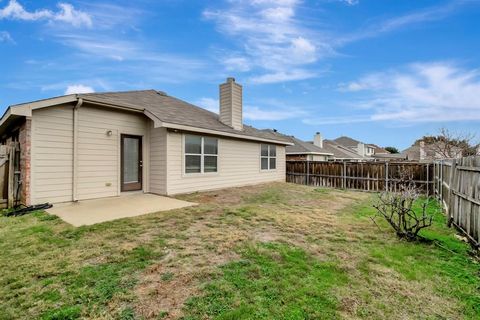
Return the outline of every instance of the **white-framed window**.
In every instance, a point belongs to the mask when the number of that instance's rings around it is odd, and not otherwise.
[[[218,139],[214,138],[194,135],[185,135],[184,141],[185,169],[185,174],[200,173],[214,173],[218,171]]]
[[[272,170],[276,169],[276,145],[261,144],[261,170]]]

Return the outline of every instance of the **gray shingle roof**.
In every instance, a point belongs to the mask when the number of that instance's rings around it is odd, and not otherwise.
[[[358,145],[359,141],[346,136],[342,136],[334,140],[333,141],[340,145],[348,147],[355,147]]]
[[[327,150],[331,150],[334,155],[335,158],[342,159],[362,159],[367,158],[358,154],[351,149],[349,148],[339,144],[333,140],[324,140],[323,144],[324,146]]]
[[[321,148],[311,143],[303,141],[292,136],[288,137],[293,144],[294,142],[294,145],[286,147],[286,153],[289,154],[324,154],[333,155],[333,153],[325,148]]]
[[[169,96],[165,93],[153,90],[145,90],[143,91],[134,91],[103,93],[80,94],[77,96],[87,101],[127,107],[142,111],[146,110],[150,112],[162,122],[170,123],[218,131],[251,137],[287,142],[289,141],[267,130],[260,130],[247,125],[243,125],[243,130],[236,130],[222,123],[219,119],[219,115],[179,99]]]

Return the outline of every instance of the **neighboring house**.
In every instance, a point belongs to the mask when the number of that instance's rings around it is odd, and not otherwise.
[[[402,151],[401,153],[407,160],[414,161],[430,161],[443,159],[448,158],[462,158],[462,149],[457,147],[451,147],[449,151],[451,154],[445,154],[439,151],[445,149],[442,144],[442,142],[437,142],[434,144],[427,144],[423,141],[419,141],[410,147]]]
[[[386,155],[391,154],[390,152],[383,148],[375,144],[369,144],[368,146],[372,147],[373,149],[373,154],[376,155]]]
[[[285,181],[285,146],[293,143],[269,132],[244,125],[242,119],[242,88],[232,77],[220,86],[220,111],[218,115],[163,93],[154,90],[70,95],[10,106],[0,120],[0,137],[2,144],[19,140],[21,149],[21,202],[27,205],[49,202],[54,203],[117,196],[128,191],[139,191],[167,195],[253,184],[272,181]]]
[[[350,148],[341,145],[337,143],[333,140],[323,140],[323,144],[326,149],[331,151],[335,155],[329,160],[340,161],[346,161],[361,162],[370,160],[370,158],[361,155],[356,152]]]
[[[333,140],[338,144],[347,148],[348,148],[356,153],[360,156],[375,160],[375,159],[382,160],[403,160],[406,158],[402,155],[395,155],[391,153],[385,149],[375,144],[366,144],[364,143],[346,136],[343,136]]]
[[[313,141],[303,141],[297,138],[290,136],[291,137],[286,136],[294,145],[286,147],[287,160],[299,160],[322,161],[365,161],[367,158],[358,154],[349,148],[340,145],[330,140],[325,140],[319,132],[317,132],[314,137]]]
[[[334,154],[331,150],[327,150],[323,145],[323,140],[320,134],[318,133],[316,134],[314,143],[310,142],[306,142],[292,136],[283,136],[294,144],[286,147],[286,160],[298,160],[321,161],[326,161],[333,158]]]
[[[374,155],[375,153],[375,145],[367,144],[364,143],[346,136],[342,136],[338,138],[333,140],[336,143],[340,145],[348,148],[352,150],[362,157],[370,157]]]

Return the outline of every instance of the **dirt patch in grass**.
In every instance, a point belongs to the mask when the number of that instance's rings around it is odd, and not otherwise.
[[[388,228],[379,229],[370,221],[372,194],[322,189],[283,183],[270,184],[183,195],[178,198],[199,203],[198,206],[114,221],[87,227],[73,228],[43,213],[17,218],[0,218],[0,268],[7,271],[0,275],[0,319],[11,319],[20,314],[28,318],[59,319],[136,319],[239,319],[255,313],[259,319],[287,319],[322,318],[318,310],[324,308],[323,318],[365,319],[478,319],[480,314],[479,274],[480,267],[469,258],[467,246],[454,237],[452,230],[445,228],[445,221],[437,215],[434,227],[424,233],[425,237],[440,242],[446,250],[432,244],[418,244],[399,241]]]
[[[340,198],[343,192],[318,192],[313,188],[280,183],[253,186],[179,196],[183,200],[193,201],[200,204],[195,221],[191,222],[186,228],[166,241],[175,258],[162,261],[153,268],[163,270],[167,268],[173,273],[189,279],[184,286],[178,282],[175,289],[181,292],[190,292],[217,271],[218,267],[239,259],[236,249],[247,243],[256,243],[283,242],[302,247],[309,246],[306,236],[312,236],[312,230],[319,235],[336,223],[335,213],[360,199],[365,199],[369,195],[360,193],[354,195],[349,199]],[[147,272],[136,292],[138,299],[142,304],[136,308],[137,312],[147,318],[151,315],[164,315],[165,319],[174,319],[182,315],[180,300],[183,296],[183,303],[189,295],[180,295],[179,299],[161,299],[163,303],[158,303],[158,296],[147,293],[157,290],[164,291],[165,284],[160,280],[162,272],[152,273]],[[173,232],[176,220],[170,220],[171,225],[166,224],[162,226],[165,232]],[[307,207],[302,207],[303,202]]]

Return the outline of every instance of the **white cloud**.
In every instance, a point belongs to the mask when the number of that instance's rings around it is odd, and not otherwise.
[[[468,5],[469,1],[451,1],[446,4],[429,7],[385,20],[371,23],[365,28],[349,34],[343,35],[339,35],[335,41],[336,45],[343,45],[347,43],[362,40],[368,38],[376,37],[386,33],[395,31],[412,25],[441,20],[452,14],[462,6]]]
[[[90,15],[85,12],[75,9],[72,4],[64,3],[60,3],[58,4],[60,11],[55,14],[53,19],[57,21],[61,21],[72,25],[76,27],[79,27],[83,25],[90,27],[93,25]]]
[[[9,32],[5,31],[0,31],[0,42],[6,42],[15,43]]]
[[[238,71],[242,72],[254,70],[256,74],[251,78],[254,83],[270,83],[304,79],[315,76],[315,72],[306,70],[307,66],[317,61],[321,57],[332,53],[333,49],[325,42],[319,43],[313,31],[303,26],[299,21],[295,19],[299,1],[291,0],[241,0],[229,2],[229,7],[222,10],[204,10],[204,17],[211,20],[215,21],[220,31],[234,40],[238,47],[238,51],[233,54],[234,60],[229,56],[223,59],[223,63],[228,71]]]
[[[293,118],[299,115],[289,110],[265,110],[255,106],[246,106],[243,115],[244,118],[249,120],[266,121],[279,121]]]
[[[304,112],[298,108],[285,105],[275,100],[268,101],[264,101],[263,104],[270,107],[261,107],[249,105],[244,105],[243,110],[243,118],[248,120],[265,121],[277,121],[295,118],[305,114]],[[212,112],[219,113],[219,101],[220,100],[206,97],[198,99],[197,104],[203,108]]]
[[[316,76],[316,74],[312,72],[302,69],[298,69],[296,70],[282,71],[255,76],[250,78],[250,82],[260,84],[273,83],[300,80],[308,79]]]
[[[95,92],[93,88],[89,86],[86,86],[82,84],[75,84],[73,85],[69,85],[66,90],[64,94],[67,95],[74,94],[87,93],[91,93]]]
[[[244,57],[238,57],[233,56],[225,59],[221,62],[224,64],[226,70],[229,71],[236,71],[245,72],[250,70],[251,69],[251,65],[250,60]]]
[[[205,97],[201,97],[197,102],[198,106],[199,106],[207,110],[218,114],[219,112],[219,101],[220,100],[211,98]]]
[[[35,11],[29,12],[19,3],[15,0],[10,0],[8,4],[2,9],[0,9],[0,19],[7,19],[31,21],[45,20],[51,22],[59,21],[65,23],[70,24],[75,27],[85,26],[90,27],[92,26],[92,20],[89,14],[74,8],[73,5],[66,3],[58,3],[59,10],[56,12],[46,9],[40,9]]]
[[[344,91],[360,92],[364,95],[371,95],[370,99],[363,99],[351,102],[351,105],[367,111],[366,115],[328,119],[310,119],[305,123],[347,123],[371,121],[394,121],[407,123],[422,122],[440,122],[480,120],[480,69],[463,69],[451,63],[441,62],[434,63],[417,63],[409,65],[403,70],[381,72],[368,75],[358,80],[342,86]]]
[[[348,5],[353,6],[359,4],[359,0],[338,0],[345,3]]]

